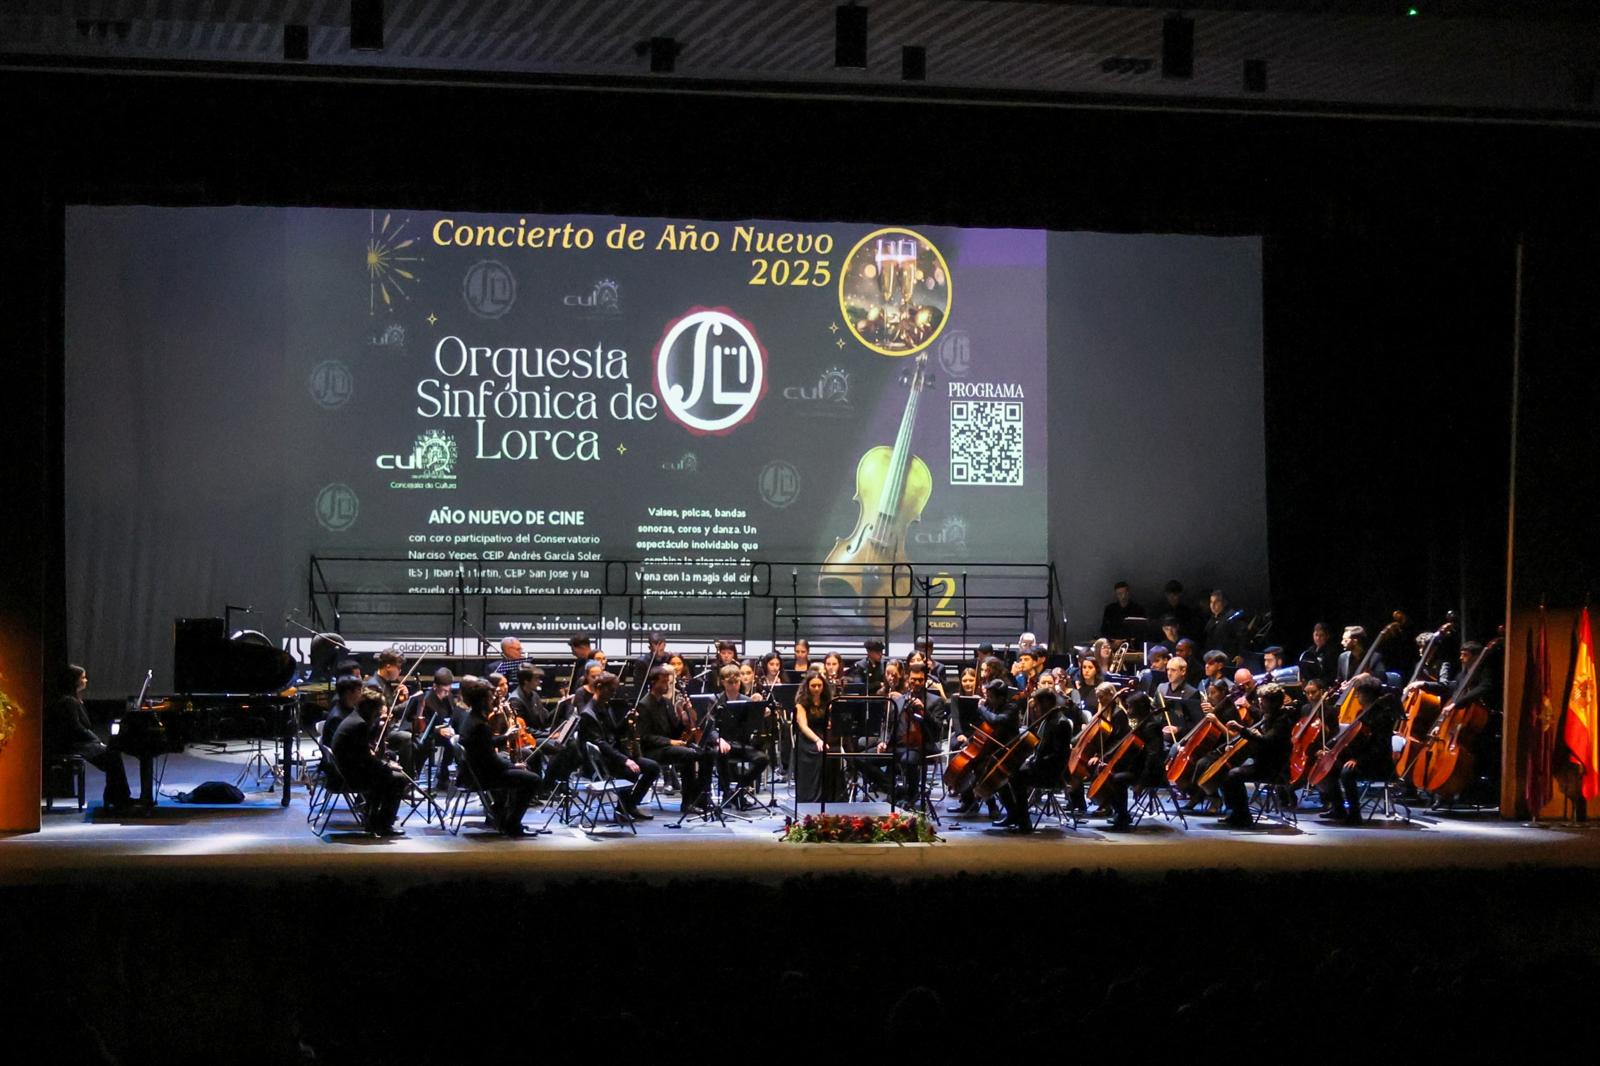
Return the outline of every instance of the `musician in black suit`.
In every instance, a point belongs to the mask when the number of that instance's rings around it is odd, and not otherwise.
[[[1203,626],[1202,643],[1206,648],[1220,650],[1226,654],[1231,662],[1237,663],[1245,649],[1247,637],[1245,613],[1241,610],[1231,607],[1222,589],[1214,589],[1209,598],[1210,613]]]
[[[46,707],[43,717],[43,752],[46,759],[69,755],[77,755],[101,771],[105,777],[102,799],[103,807],[116,812],[131,805],[132,799],[121,753],[102,742],[91,725],[81,697],[87,687],[87,671],[79,665],[68,665],[61,676],[61,695]]]
[[[379,653],[376,659],[377,669],[367,682],[368,688],[381,694],[386,704],[399,717],[389,732],[386,746],[409,776],[416,778],[423,757],[409,723],[403,719],[402,709],[410,697],[410,692],[402,676],[403,658],[398,650],[391,647]]]
[[[1187,682],[1188,665],[1182,657],[1173,657],[1167,660],[1165,670],[1167,680],[1158,686],[1155,691],[1157,712],[1170,721],[1167,732],[1169,739],[1180,737],[1200,721],[1203,716],[1199,691]]]
[[[611,704],[619,682],[615,674],[602,672],[591,681],[593,697],[578,713],[578,731],[581,742],[595,745],[599,752],[602,771],[612,777],[627,780],[633,785],[630,791],[619,795],[620,814],[632,820],[647,820],[654,817],[641,806],[659,773],[659,764],[643,755],[634,757],[629,754],[632,736],[631,710],[620,710]]]
[[[703,807],[706,789],[718,751],[717,747],[693,741],[684,715],[694,713],[687,703],[680,707],[675,694],[676,673],[671,666],[661,663],[653,668],[648,676],[649,691],[639,700],[637,726],[643,755],[660,765],[671,765],[677,769],[681,785],[681,809],[686,813]]]
[[[1028,810],[1028,802],[1034,788],[1061,788],[1077,724],[1069,701],[1052,687],[1041,687],[1032,698],[1034,709],[1030,716],[1036,720],[1033,728],[1039,739],[1038,745],[1006,783],[998,795],[1006,813],[994,826],[1017,832],[1032,832],[1033,826]]]
[[[410,781],[402,769],[379,758],[372,748],[375,724],[385,710],[385,699],[376,691],[369,689],[361,693],[355,706],[341,721],[334,733],[331,747],[336,767],[347,788],[362,792],[365,796],[369,831],[379,836],[401,836],[405,833],[394,826],[400,803]]]
[[[524,719],[530,729],[539,730],[548,729],[553,723],[553,709],[544,703],[541,693],[543,670],[525,662],[518,667],[515,677],[516,687],[511,693],[508,701],[516,714]]]
[[[1329,686],[1337,680],[1338,650],[1332,643],[1330,628],[1321,621],[1314,625],[1312,633],[1312,644],[1300,654],[1297,660],[1302,672],[1302,682],[1314,678]]]
[[[469,676],[462,680],[461,691],[468,712],[463,722],[460,740],[468,771],[478,786],[492,794],[499,793],[497,827],[508,836],[527,835],[521,820],[541,782],[539,774],[528,768],[513,766],[508,758],[496,749],[507,737],[495,735],[488,720],[492,691],[483,680]]]
[[[1236,758],[1226,773],[1220,789],[1227,812],[1221,820],[1223,824],[1237,828],[1247,828],[1252,824],[1247,795],[1247,781],[1276,782],[1284,773],[1290,753],[1294,719],[1286,690],[1276,683],[1268,682],[1257,690],[1260,717],[1259,724],[1247,726],[1237,722],[1230,722],[1226,727],[1234,739],[1242,738],[1245,745],[1243,762]]]
[[[1363,731],[1345,751],[1337,770],[1339,788],[1327,790],[1325,797],[1331,807],[1319,817],[1355,825],[1360,824],[1360,779],[1385,779],[1393,770],[1392,739],[1399,708],[1398,698],[1373,674],[1359,674],[1349,682]]]
[[[942,684],[945,679],[946,666],[934,657],[934,641],[929,637],[919,637],[913,643],[913,650],[922,652],[928,671],[929,682]]]
[[[1368,635],[1363,626],[1346,626],[1341,637],[1342,650],[1338,655],[1335,677],[1337,681],[1348,682],[1362,666],[1368,652]],[[1381,654],[1375,650],[1366,664],[1366,672],[1379,679],[1385,676],[1385,668]]]
[[[1125,639],[1135,635],[1128,631],[1127,618],[1147,618],[1144,608],[1132,599],[1130,585],[1125,581],[1117,581],[1114,586],[1114,600],[1104,607],[1099,636],[1104,638],[1117,639]]]
[[[1165,779],[1165,719],[1155,711],[1151,698],[1143,693],[1135,693],[1109,715],[1112,733],[1102,749],[1108,758],[1129,735],[1137,737],[1137,742],[1119,761],[1107,784],[1112,815],[1108,829],[1125,830],[1132,826],[1128,803],[1130,788],[1149,788],[1158,786]],[[1103,766],[1099,756],[1088,759],[1091,779]]]
[[[436,784],[445,781],[452,758],[452,748],[448,741],[457,734],[454,726],[458,712],[454,689],[455,679],[452,671],[445,666],[435,670],[430,687],[411,696],[404,705],[403,722],[412,729],[414,751],[419,767],[425,764],[435,749],[440,750],[441,755]]]
[[[1149,647],[1146,658],[1148,664],[1138,672],[1136,679],[1138,690],[1153,696],[1160,685],[1167,681],[1166,665],[1173,653],[1166,645],[1156,644]]]
[[[867,694],[876,694],[883,691],[885,679],[884,652],[885,648],[883,641],[873,638],[864,642],[865,656],[852,664],[849,673],[854,679],[865,683]]]

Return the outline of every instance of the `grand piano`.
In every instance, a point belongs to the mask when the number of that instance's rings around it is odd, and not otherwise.
[[[174,624],[174,693],[133,700],[115,727],[117,747],[140,760],[141,802],[154,804],[152,762],[161,755],[180,752],[188,745],[221,736],[225,725],[236,735],[269,736],[282,743],[282,766],[291,766],[299,723],[300,694],[290,687],[298,667],[293,657],[260,633],[245,630],[229,635],[221,618],[180,618]],[[289,804],[289,788],[283,788],[281,805]]]

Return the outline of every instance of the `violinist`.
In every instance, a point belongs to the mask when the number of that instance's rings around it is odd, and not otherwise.
[[[552,725],[553,709],[546,705],[541,697],[542,669],[524,662],[518,668],[516,676],[517,688],[509,695],[509,704],[515,714],[523,719],[531,729],[546,730]]]
[[[875,694],[891,697],[895,695],[904,693],[906,689],[906,670],[905,665],[900,659],[886,659],[883,665],[884,669],[883,674],[884,678],[882,690]]]
[[[363,680],[358,676],[342,676],[334,684],[335,699],[329,713],[320,725],[319,736],[321,744],[331,749],[334,735],[341,722],[353,712],[365,688]]]
[[[755,745],[725,740],[720,731],[721,713],[727,704],[746,699],[741,690],[741,676],[739,666],[727,665],[722,668],[719,679],[722,690],[714,702],[710,713],[714,721],[708,727],[709,742],[715,749],[721,792],[724,799],[737,788],[754,788],[768,764],[768,757]],[[742,774],[736,772],[736,763],[741,761],[748,765]]]
[[[782,657],[777,651],[771,651],[760,660],[759,668],[756,672],[757,687],[765,694],[769,694],[774,687],[784,683],[784,670]]]
[[[592,699],[578,712],[578,733],[582,743],[595,745],[599,752],[602,772],[631,782],[633,786],[629,792],[618,794],[619,814],[631,820],[647,820],[654,817],[641,806],[659,773],[659,764],[641,754],[637,757],[630,756],[633,724],[632,711],[612,705],[618,682],[616,675],[602,671],[591,680]]]
[[[693,679],[695,690],[702,694],[715,694],[720,692],[719,680],[721,671],[728,666],[738,667],[737,646],[733,641],[724,639],[715,642],[715,660],[704,670]]]
[[[409,786],[409,778],[398,765],[386,761],[374,751],[375,731],[381,729],[380,721],[389,710],[383,696],[372,688],[360,693],[354,705],[338,724],[330,744],[335,766],[345,787],[364,794],[368,831],[379,837],[403,836],[405,831],[394,828],[401,800]]]
[[[1139,743],[1130,748],[1118,763],[1109,781],[1111,818],[1108,828],[1119,831],[1132,828],[1128,801],[1130,788],[1146,788],[1158,786],[1164,778],[1165,756],[1165,719],[1156,711],[1149,695],[1137,692],[1114,708],[1108,717],[1112,730],[1097,755],[1090,757],[1089,764],[1091,775],[1098,773],[1111,753],[1130,735],[1138,738]],[[1108,682],[1100,687],[1113,689],[1112,698],[1116,696],[1115,686]]]
[[[894,778],[902,792],[902,801],[910,805],[921,798],[926,759],[939,750],[941,734],[947,719],[947,703],[928,688],[926,667],[919,663],[910,667],[905,691],[890,695],[889,713],[877,746],[878,753],[893,753],[898,766]]]
[[[1247,781],[1277,782],[1285,773],[1289,756],[1294,718],[1286,690],[1276,683],[1270,682],[1261,686],[1257,694],[1259,717],[1257,724],[1247,725],[1232,721],[1226,726],[1232,738],[1245,742],[1243,762],[1235,758],[1220,787],[1227,813],[1221,818],[1222,824],[1236,828],[1249,828],[1252,824],[1247,795]]]
[[[793,654],[790,664],[790,670],[803,675],[811,669],[811,661],[809,643],[805,638],[795,639]]]
[[[1327,797],[1330,807],[1319,817],[1355,825],[1361,824],[1359,779],[1386,779],[1393,769],[1392,740],[1394,726],[1399,713],[1399,704],[1395,694],[1387,690],[1379,678],[1370,674],[1361,674],[1349,681],[1362,727],[1361,737],[1344,753],[1345,757],[1338,769],[1339,788],[1332,790]]]
[[[831,740],[833,752],[843,750],[839,739],[828,737],[828,715],[833,693],[821,671],[807,673],[795,703],[795,725],[798,734],[795,747],[796,767],[796,802],[842,801],[845,794],[840,760],[826,758],[827,743]]]
[[[716,752],[699,742],[692,729],[693,711],[690,701],[676,692],[676,673],[670,665],[658,664],[648,675],[649,690],[639,701],[637,725],[642,753],[649,759],[660,765],[674,767],[681,781],[681,809],[685,814],[703,808],[706,789]]]
[[[376,658],[377,668],[366,684],[369,690],[379,693],[386,705],[398,715],[410,697],[410,692],[402,678],[403,657],[397,649],[391,647],[380,652]],[[421,763],[421,755],[409,722],[400,721],[389,730],[386,745],[406,774],[415,778]]]
[[[509,758],[496,749],[506,740],[508,735],[494,736],[489,718],[493,689],[486,680],[468,676],[461,680],[461,693],[467,712],[462,722],[461,741],[466,768],[479,787],[487,792],[501,794],[495,815],[498,829],[507,836],[527,835],[521,820],[541,782],[541,776],[530,768],[514,766]]]
[[[1000,790],[999,797],[1005,813],[994,825],[999,828],[1025,833],[1034,830],[1029,813],[1029,802],[1034,789],[1060,787],[1063,783],[1068,758],[1077,727],[1069,702],[1053,685],[1041,685],[1030,701],[1029,716],[1034,722],[1032,728],[1039,737],[1039,744]]]
[[[842,692],[843,687],[846,683],[846,679],[843,669],[842,658],[838,653],[828,652],[822,662],[822,672],[829,685],[831,691],[836,695]]]
[[[668,660],[667,639],[664,633],[660,631],[651,631],[648,636],[648,645],[646,651],[634,657],[634,661],[641,671],[646,680],[656,665],[664,664]]]
[[[746,660],[739,665],[740,687],[740,692],[743,697],[749,699],[764,699],[764,693],[759,688],[757,669],[755,660]]]
[[[1025,694],[1030,694],[1034,683],[1046,660],[1044,649],[1030,646],[1019,650],[1012,679],[1016,688]]]
[[[1070,678],[1071,683],[1065,693],[1068,699],[1073,705],[1080,722],[1087,722],[1100,704],[1095,693],[1102,681],[1101,673],[1098,662],[1091,652],[1079,656],[1078,668]]]

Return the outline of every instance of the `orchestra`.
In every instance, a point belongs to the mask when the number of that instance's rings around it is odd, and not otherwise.
[[[618,782],[617,821],[646,822],[662,794],[675,795],[683,817],[811,804],[882,803],[953,815],[957,825],[984,810],[1001,832],[1032,833],[1040,804],[1062,795],[1062,816],[1100,814],[1111,830],[1130,831],[1144,814],[1170,804],[1169,818],[1207,809],[1229,830],[1253,827],[1265,793],[1292,809],[1307,802],[1333,824],[1364,824],[1375,784],[1415,802],[1452,805],[1498,769],[1498,671],[1480,668],[1500,642],[1459,641],[1450,622],[1416,637],[1417,667],[1405,685],[1384,666],[1405,618],[1400,614],[1373,639],[1362,625],[1345,626],[1335,649],[1330,627],[1318,622],[1298,658],[1248,632],[1241,613],[1216,591],[1203,621],[1181,611],[1182,589],[1169,584],[1159,643],[1112,635],[1054,650],[1027,632],[1013,645],[975,644],[941,663],[928,636],[891,649],[880,637],[862,639],[857,659],[801,637],[741,659],[738,642],[724,637],[685,652],[657,631],[613,673],[592,637],[575,632],[566,663],[528,655],[521,637],[506,636],[474,677],[430,664],[425,685],[415,679],[428,655],[409,664],[398,648],[377,651],[368,675],[353,654],[329,668],[327,712],[313,732],[324,748],[319,772],[328,788],[358,796],[369,832],[396,835],[399,805],[409,799],[411,810],[455,794],[451,778],[488,799],[488,827],[518,837],[533,803],[557,804],[574,778],[597,774]],[[72,686],[47,712],[47,750],[81,755],[106,774],[104,807],[121,811],[131,803],[115,746],[91,743],[80,699],[84,673],[73,667]],[[1155,634],[1127,587],[1118,587],[1103,630]],[[1191,624],[1213,645],[1203,651],[1183,630]],[[773,806],[759,792],[782,785],[785,796]],[[841,696],[858,701],[844,718],[835,709]]]

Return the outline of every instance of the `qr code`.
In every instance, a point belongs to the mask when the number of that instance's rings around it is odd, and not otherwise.
[[[1023,485],[1023,403],[1012,401],[952,401],[950,408],[950,484],[955,485]]]

